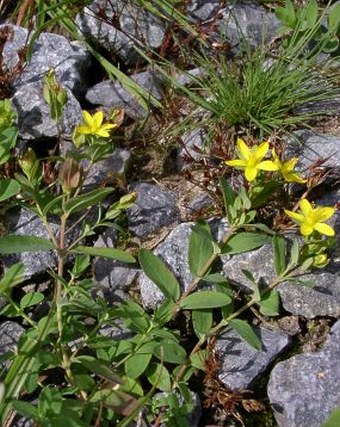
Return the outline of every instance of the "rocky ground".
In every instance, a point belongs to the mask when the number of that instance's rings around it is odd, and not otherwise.
[[[339,270],[340,254],[340,212],[334,217],[334,226],[337,232],[337,246],[332,261],[326,269],[308,275],[305,279],[316,283],[312,288],[284,282],[279,288],[283,312],[278,321],[256,320],[256,331],[263,344],[263,351],[256,351],[228,329],[217,337],[216,346],[220,364],[218,377],[222,385],[231,392],[251,391],[254,399],[259,396],[273,412],[278,427],[320,427],[333,409],[340,406],[340,282]],[[162,173],[153,178],[152,173],[138,173],[134,170],[144,153],[133,141],[125,140],[108,159],[101,162],[85,183],[89,188],[112,176],[119,176],[125,187],[138,193],[136,203],[127,213],[127,225],[132,243],[150,248],[165,261],[185,289],[192,279],[187,260],[188,241],[192,220],[204,213],[206,219],[216,222],[218,228],[228,227],[218,216],[219,208],[209,190],[186,179],[185,170],[204,155],[195,149],[204,147],[204,129],[182,134],[181,146],[168,156],[161,152]],[[97,66],[90,54],[80,42],[71,41],[61,35],[46,32],[40,35],[34,45],[30,63],[13,80],[12,100],[18,115],[22,148],[29,146],[40,147],[42,152],[56,141],[58,129],[49,115],[49,109],[42,96],[42,76],[53,66],[61,83],[67,88],[68,102],[63,115],[62,125],[65,141],[70,137],[73,127],[82,120],[81,109],[123,107],[130,122],[145,118],[148,114],[118,81],[99,81],[93,73]],[[77,16],[76,21],[84,34],[103,48],[113,53],[126,68],[134,69],[143,62],[133,46],[142,40],[143,45],[157,50],[161,46],[167,31],[163,23],[149,14],[133,8],[119,16],[121,31],[99,20],[95,15],[101,1],[97,0]],[[325,160],[320,167],[329,170],[328,180],[319,189],[317,203],[331,206],[339,202],[340,152],[339,102],[333,101],[331,116],[317,123],[316,130],[296,129],[288,154],[300,157],[299,168],[305,171],[321,159]],[[193,22],[208,21],[219,14],[211,37],[217,37],[223,30],[236,50],[240,40],[239,25],[252,46],[261,41],[264,21],[268,29],[267,37],[273,37],[278,26],[276,17],[258,4],[239,2],[235,5],[220,9],[218,0],[206,1],[194,0],[186,10]],[[145,308],[154,308],[161,302],[162,294],[140,269],[113,261],[98,259],[93,263],[93,275],[98,287],[112,301],[120,301],[137,291]],[[270,248],[265,245],[261,249],[222,260],[221,270],[241,289],[248,288],[240,269],[247,268],[258,278],[269,279],[274,274]],[[17,261],[23,262],[28,283],[43,286],[44,271],[57,262],[51,252],[36,252],[3,257],[2,262],[5,269]],[[9,70],[15,68],[27,43],[28,33],[24,28],[4,23],[0,26],[0,32],[10,33],[2,47],[3,63]],[[30,212],[17,210],[9,213],[3,221],[9,234],[45,236],[39,219]],[[131,77],[160,101],[164,100],[166,88],[160,75],[144,66],[143,71],[134,73]],[[14,348],[24,327],[14,321],[1,318],[0,323],[0,354]],[[95,246],[111,246],[117,242],[117,232],[110,230],[98,236]],[[249,419],[245,425],[274,426],[273,419],[267,424],[260,418],[254,423]],[[205,417],[193,416],[192,425],[205,425]],[[29,422],[21,419],[16,426],[29,426]],[[112,8],[106,10],[108,18],[113,13]],[[165,162],[171,173],[166,174]],[[232,425],[226,419],[222,425]],[[184,81],[188,76],[178,76]]]

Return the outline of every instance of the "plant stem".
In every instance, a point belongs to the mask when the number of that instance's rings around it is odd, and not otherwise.
[[[176,303],[173,309],[173,314],[176,314],[180,309],[180,303],[192,292],[196,289],[199,284],[211,267],[215,261],[220,255],[220,253],[213,253],[206,262],[198,273],[198,277],[197,277],[190,283],[185,292],[184,292]],[[220,249],[222,249],[234,233],[238,227],[231,227],[229,231],[225,235],[219,244]]]
[[[218,324],[209,331],[209,333],[201,337],[191,352],[185,363],[184,363],[176,376],[175,380],[173,384],[173,390],[176,386],[185,373],[190,363],[190,361],[194,354],[198,352],[208,339],[210,337],[215,335],[223,328],[228,325],[229,321],[236,318],[246,310],[260,301],[253,297],[245,304],[237,310],[231,314],[225,319],[221,320]],[[269,292],[275,288],[280,283],[284,281],[288,280],[294,276],[294,271],[289,271],[285,270],[282,274],[272,281],[272,283],[261,293],[261,297],[265,296]]]

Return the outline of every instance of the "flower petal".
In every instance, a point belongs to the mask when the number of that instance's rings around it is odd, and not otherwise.
[[[304,236],[308,236],[313,233],[314,229],[311,225],[305,222],[301,224],[301,226],[300,230],[302,235]]]
[[[105,124],[103,124],[100,128],[103,130],[109,130],[113,129],[117,127],[117,124],[113,124],[107,123]]]
[[[93,119],[89,112],[85,110],[83,110],[82,113],[85,123],[89,126],[92,127],[93,121]]]
[[[256,159],[259,160],[263,159],[266,155],[268,151],[269,147],[269,142],[266,141],[266,142],[261,143],[258,147],[254,147],[254,151]]]
[[[324,234],[328,236],[334,236],[335,234],[335,233],[334,229],[330,226],[326,224],[319,222],[314,225],[314,229],[321,233],[322,234]]]
[[[300,209],[302,213],[305,217],[310,217],[312,212],[313,212],[313,209],[311,205],[307,199],[302,199],[299,204]]]
[[[251,182],[255,180],[258,173],[258,171],[256,167],[246,167],[245,170],[245,176],[248,181]]]
[[[235,160],[225,161],[224,163],[229,166],[235,167],[239,167],[243,168],[247,166],[247,162],[245,160],[239,159],[233,159]]]
[[[327,220],[333,216],[335,212],[335,208],[329,207],[319,207],[315,209],[315,218],[317,222],[323,222]]]
[[[240,156],[242,158],[246,160],[250,158],[250,154],[251,152],[249,148],[241,138],[238,138],[237,141],[237,145]]]
[[[110,135],[108,131],[103,129],[104,128],[100,128],[94,133],[98,136],[105,137],[103,138],[108,138]]]
[[[296,212],[295,212],[288,210],[284,210],[286,215],[295,220],[299,222],[300,224],[303,220],[304,222],[304,216]]]
[[[278,170],[278,165],[274,163],[274,162],[270,160],[265,160],[267,161],[259,162],[261,163],[257,164],[257,168],[262,170],[269,171],[274,171]]]
[[[90,134],[92,133],[92,129],[87,125],[79,125],[77,129],[77,131],[81,134],[85,135]]]
[[[294,168],[298,160],[298,158],[292,158],[288,160],[289,161],[284,162],[283,167],[285,170],[286,171],[293,171]]]
[[[305,183],[307,180],[300,177],[297,173],[289,172],[285,172],[284,171],[283,176],[286,182],[293,182],[301,184]]]
[[[92,119],[93,121],[93,127],[96,129],[100,128],[102,124],[104,117],[104,115],[102,111],[99,111],[95,113]]]

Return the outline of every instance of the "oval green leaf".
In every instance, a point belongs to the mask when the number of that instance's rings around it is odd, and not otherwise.
[[[8,235],[0,238],[0,254],[7,254],[28,252],[45,251],[55,249],[53,244],[47,239],[35,236]]]
[[[180,287],[178,282],[173,273],[169,270],[161,259],[155,255],[150,251],[145,249],[141,249],[139,253],[139,261],[144,272],[149,279],[153,281],[165,296],[171,298],[174,302],[179,298],[180,294]]]
[[[116,189],[108,187],[103,189],[97,189],[81,195],[77,197],[72,198],[66,203],[65,208],[65,212],[70,215],[76,212],[81,211],[85,209],[98,203],[115,190]]]
[[[257,350],[261,351],[262,347],[262,344],[259,338],[256,334],[253,329],[246,321],[239,319],[232,319],[234,320],[229,320],[229,324],[240,336],[243,339],[249,344]]]
[[[221,307],[225,306],[231,302],[231,298],[227,295],[223,293],[214,291],[199,291],[201,292],[196,292],[188,296],[181,301],[180,306],[182,309],[186,309],[190,310],[195,309],[205,309]]]
[[[230,254],[230,255],[247,252],[251,251],[258,248],[271,241],[271,237],[267,235],[262,233],[246,232],[241,232],[234,235],[230,237],[230,238],[227,242],[222,249],[222,254]]]
[[[71,253],[84,254],[93,256],[97,256],[105,258],[113,259],[119,261],[127,263],[135,263],[136,261],[134,257],[126,252],[122,250],[114,248],[101,248],[82,246],[77,246],[70,251]]]
[[[15,180],[11,179],[7,179],[9,180],[0,180],[0,202],[10,198],[15,195],[19,193],[21,188],[20,184]]]

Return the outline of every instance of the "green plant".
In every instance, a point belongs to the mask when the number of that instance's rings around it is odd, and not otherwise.
[[[278,7],[275,11],[276,15],[283,24],[279,31],[283,34],[287,36],[286,43],[286,48],[291,49],[298,48],[302,45],[309,49],[309,55],[316,55],[320,52],[327,52],[325,53],[335,52],[339,46],[340,24],[340,6],[338,3],[330,9],[331,1],[322,13],[321,9],[316,0],[310,0],[303,7],[299,6],[294,6],[291,0],[286,0],[285,7]]]
[[[309,268],[322,266],[314,254],[325,256],[329,247],[328,240],[322,239],[317,231],[325,231],[318,226],[303,244],[294,241],[289,251],[284,238],[257,221],[256,205],[264,205],[273,195],[267,188],[271,180],[283,183],[285,176],[277,165],[271,173],[283,175],[281,181],[256,169],[255,177],[245,169],[250,166],[241,164],[251,185],[235,193],[224,178],[220,181],[229,229],[220,241],[216,241],[208,223],[200,220],[193,226],[189,244],[188,262],[194,279],[183,292],[177,279],[164,263],[149,250],[141,249],[138,258],[145,273],[163,293],[165,301],[152,313],[147,313],[135,300],[127,300],[116,306],[109,306],[104,299],[91,297],[93,282],[86,274],[92,255],[131,263],[135,262],[134,256],[115,248],[98,248],[83,244],[100,227],[115,227],[114,219],[134,202],[134,194],[124,196],[105,209],[101,203],[115,189],[105,188],[84,192],[83,183],[92,165],[111,153],[110,132],[118,126],[117,122],[103,124],[103,114],[98,112],[93,115],[84,112],[85,124],[77,125],[74,136],[75,148],[59,159],[60,166],[57,186],[47,186],[43,184],[41,162],[31,149],[19,163],[23,172],[14,177],[20,188],[19,205],[36,213],[46,228],[49,238],[8,235],[0,238],[0,254],[54,249],[58,259],[57,271],[50,270],[53,288],[49,298],[49,313],[36,319],[29,314],[45,297],[40,291],[30,291],[18,301],[12,293],[13,287],[21,285],[25,268],[19,262],[8,269],[0,281],[0,293],[9,303],[0,313],[8,317],[21,317],[27,326],[16,354],[5,355],[11,367],[2,373],[0,412],[2,425],[9,426],[12,410],[35,420],[40,426],[60,426],[64,424],[82,427],[93,425],[113,425],[126,426],[148,407],[147,417],[158,425],[164,421],[169,426],[188,426],[186,416],[192,407],[189,379],[197,369],[204,370],[208,355],[207,341],[228,326],[234,328],[240,336],[257,349],[261,349],[261,342],[242,314],[251,307],[256,307],[264,316],[277,316],[279,312],[279,295],[275,288],[279,283],[289,280],[298,282],[298,276]],[[253,284],[253,294],[244,297],[242,305],[235,304],[233,290],[226,277],[215,271],[215,263],[221,254],[232,255],[256,249],[269,242],[273,244],[274,263],[277,276],[261,290],[251,272],[244,270],[245,277]],[[175,321],[181,311],[189,313],[197,340],[188,353],[183,346],[178,331],[170,328],[169,323]],[[123,321],[131,334],[131,338],[116,341],[99,333],[102,327]],[[50,103],[51,111],[61,111],[65,99],[56,97],[61,87],[45,83],[46,100],[56,99],[56,103]],[[57,236],[48,223],[51,214],[60,218],[60,230]],[[265,154],[266,143],[254,148],[251,152]],[[82,158],[89,161],[88,169],[83,170],[79,163]],[[166,397],[152,397],[157,389],[166,393]],[[72,239],[67,236],[77,226],[79,234]],[[23,391],[28,397],[36,396],[37,404],[23,398]],[[242,141],[241,152],[249,154],[247,146]],[[202,283],[210,283],[209,290],[200,288]],[[91,220],[90,214],[96,205],[95,218]]]

